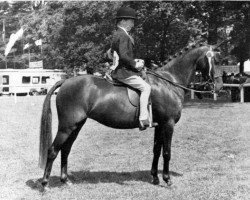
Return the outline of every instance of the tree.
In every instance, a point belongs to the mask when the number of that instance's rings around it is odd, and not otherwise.
[[[76,67],[81,68],[87,67],[88,71],[96,71],[103,57],[105,51],[110,44],[110,38],[114,29],[114,23],[111,23],[111,19],[114,19],[114,10],[116,10],[120,3],[102,2],[79,2],[79,3],[66,4],[64,11],[64,18],[63,27],[59,34],[58,43],[60,44],[58,47],[62,55],[66,58],[65,63],[68,67],[72,68]]]
[[[169,55],[174,53],[182,48],[188,43],[190,36],[191,32],[187,29],[188,23],[185,18],[183,14],[185,7],[188,4],[184,2],[135,2],[131,5],[137,10],[138,14],[138,18],[136,30],[137,40],[140,45],[139,52],[140,52],[138,56],[147,59],[151,59],[159,62],[163,62]]]
[[[186,46],[195,43],[205,42],[209,44],[216,44],[232,37],[230,41],[221,45],[221,50],[227,55],[233,49],[238,59],[242,62],[248,55],[250,45],[249,10],[249,2],[205,1],[195,1],[191,2],[181,1],[151,1],[147,2],[129,1],[114,2],[100,1],[80,1],[68,2],[62,1],[58,2],[48,1],[47,3],[39,6],[34,9],[31,2],[15,2],[11,5],[6,2],[0,4],[0,16],[8,18],[8,24],[6,27],[6,38],[21,27],[22,25],[25,29],[24,37],[22,41],[15,44],[16,54],[16,62],[22,63],[27,62],[28,56],[27,51],[22,52],[23,45],[27,43],[34,44],[34,41],[42,38],[43,44],[42,48],[43,54],[37,46],[33,45],[30,49],[32,60],[43,59],[45,68],[60,68],[69,71],[80,69],[84,70],[86,69],[91,73],[98,71],[105,71],[103,56],[105,51],[110,47],[112,32],[115,28],[115,17],[117,9],[121,6],[129,5],[137,10],[138,17],[133,35],[138,46],[137,57],[142,58],[148,61],[152,60],[161,63]],[[231,32],[227,33],[230,28]],[[4,45],[2,41],[2,49]]]
[[[90,71],[95,71],[100,65],[100,60],[102,59],[104,50],[109,43],[109,39],[114,28],[112,23],[110,23],[110,19],[114,18],[114,12],[121,3],[117,2],[49,2],[42,8],[25,17],[24,21],[29,26],[27,40],[33,40],[37,38],[42,38],[44,42],[43,48],[44,50],[44,59],[50,64],[45,66],[48,68],[66,68],[70,71],[76,68],[85,70],[86,68]]]
[[[250,25],[249,27],[250,21],[250,2],[234,2],[234,4],[228,2],[227,8],[230,12],[230,17],[228,20],[232,25],[233,26],[233,30],[230,35],[232,39],[231,38],[230,45],[232,46],[231,50],[232,49],[231,53],[235,55],[240,63],[240,72],[243,72],[243,64],[245,60],[250,58]]]

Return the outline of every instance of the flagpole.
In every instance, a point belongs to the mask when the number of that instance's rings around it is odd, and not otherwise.
[[[24,47],[23,49],[24,46],[23,37],[21,41],[22,45],[22,56],[24,53]]]
[[[7,45],[5,43],[5,19],[3,19],[3,28],[2,37],[4,45]],[[6,70],[7,68],[7,58],[6,56],[5,62]],[[7,46],[5,46],[5,47],[6,47]]]
[[[41,45],[41,57],[42,55],[42,43]]]
[[[30,65],[30,48],[28,48],[29,52],[29,58],[28,69]]]
[[[14,62],[14,70],[15,68],[15,52],[13,52],[14,54],[14,60],[13,58]]]

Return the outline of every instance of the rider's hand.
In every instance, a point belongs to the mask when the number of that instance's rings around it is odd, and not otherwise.
[[[144,60],[140,59],[135,59],[136,64],[135,67],[138,71],[141,71],[144,66]]]

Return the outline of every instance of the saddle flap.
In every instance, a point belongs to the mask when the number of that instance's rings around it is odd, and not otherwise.
[[[130,89],[132,88],[127,87],[128,98],[131,104],[136,107],[139,106],[139,102],[140,96],[139,96],[140,94],[138,90]]]
[[[126,87],[128,96],[128,98],[131,104],[136,107],[139,106],[140,93],[139,90],[134,89],[123,83],[115,80],[109,75],[111,74],[106,73],[104,78],[105,78],[106,82],[107,81],[115,86],[122,86]]]

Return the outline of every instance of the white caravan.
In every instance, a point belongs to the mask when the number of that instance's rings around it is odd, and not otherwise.
[[[66,74],[61,70],[43,69],[0,69],[0,94],[21,94],[19,93],[26,94],[34,95],[41,94],[46,94],[49,89],[58,81],[64,78],[65,78]]]

